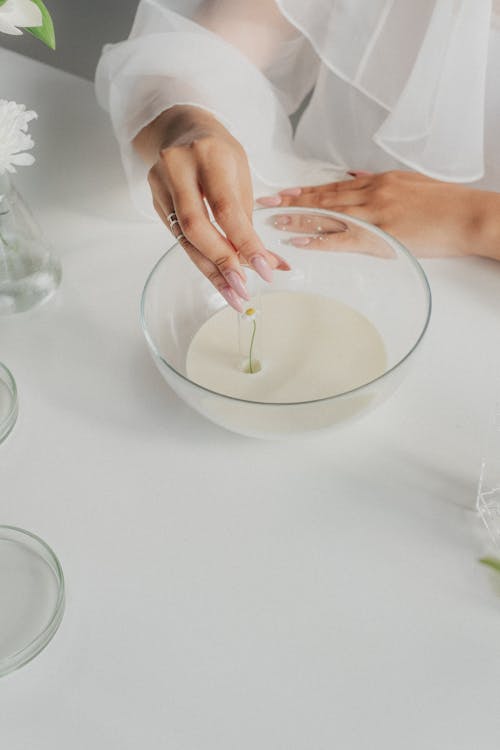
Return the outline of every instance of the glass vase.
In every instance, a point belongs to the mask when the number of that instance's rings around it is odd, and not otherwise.
[[[27,310],[49,298],[57,288],[61,279],[61,269],[59,261],[52,255],[50,247],[43,237],[41,231],[22,197],[13,186],[7,174],[0,174],[0,314],[16,313]]]

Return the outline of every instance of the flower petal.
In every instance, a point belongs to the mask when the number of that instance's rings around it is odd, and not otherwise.
[[[22,35],[22,31],[17,28],[8,22],[8,20],[2,16],[0,11],[0,32],[7,34],[14,35]],[[1,12],[1,7],[0,10]]]
[[[35,157],[33,155],[26,153],[19,153],[17,154],[13,154],[10,159],[11,164],[19,166],[28,166],[32,165],[35,161]]]
[[[43,21],[42,13],[38,6],[31,0],[7,0],[0,8],[0,16],[2,16],[15,27],[37,27],[42,25]]]

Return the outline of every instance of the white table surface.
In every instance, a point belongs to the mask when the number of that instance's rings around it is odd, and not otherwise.
[[[29,313],[0,319],[0,358],[13,370],[20,392],[20,419],[0,449],[0,522],[31,529],[51,543],[63,565],[67,586],[67,609],[60,628],[47,648],[30,664],[0,681],[0,746],[6,750],[157,750],[497,750],[500,746],[500,603],[485,569],[476,562],[483,545],[473,508],[483,440],[500,370],[500,264],[477,260],[426,261],[434,298],[433,320],[419,359],[399,391],[375,413],[327,438],[291,443],[255,442],[218,429],[187,408],[167,387],[149,357],[139,326],[138,303],[146,275],[169,242],[165,230],[138,218],[130,204],[107,117],[97,109],[91,83],[0,50],[0,95],[36,108],[41,118],[32,126],[38,162],[15,179],[63,261],[63,284],[55,299]]]

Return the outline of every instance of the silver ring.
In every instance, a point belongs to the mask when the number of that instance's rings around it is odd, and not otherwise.
[[[172,230],[175,225],[175,224],[179,224],[179,221],[175,212],[172,212],[168,214],[167,219],[170,229]]]
[[[181,244],[182,244],[182,240],[187,240],[186,236],[181,232],[180,234],[176,236],[174,235],[177,242]]]

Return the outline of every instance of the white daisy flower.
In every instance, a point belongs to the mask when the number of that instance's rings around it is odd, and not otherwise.
[[[28,27],[40,27],[43,23],[42,13],[39,7],[31,0],[5,0],[4,4],[0,4],[0,32],[12,35],[22,35],[21,28]]]
[[[27,132],[29,122],[37,117],[36,112],[26,110],[25,106],[12,101],[0,100],[0,174],[7,172],[16,173],[15,166],[29,166],[35,161],[34,156],[25,152],[33,147],[34,142]],[[5,6],[0,6],[0,10]]]
[[[248,307],[241,315],[242,318],[248,320],[256,320],[258,313],[254,308]]]

